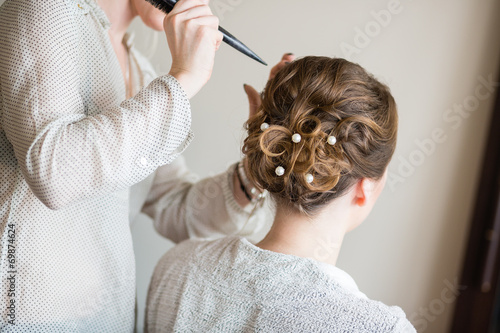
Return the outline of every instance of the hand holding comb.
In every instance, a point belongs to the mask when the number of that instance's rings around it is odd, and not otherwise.
[[[222,27],[219,27],[219,31],[223,34],[223,41],[237,50],[262,64],[267,65],[262,59],[249,48],[235,37]],[[177,1],[178,0],[146,0],[157,8],[161,10],[166,13],[169,13],[174,7]]]

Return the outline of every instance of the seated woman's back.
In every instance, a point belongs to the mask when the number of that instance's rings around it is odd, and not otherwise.
[[[156,268],[150,287],[146,317],[147,333],[160,332],[415,332],[399,307],[389,307],[380,302],[367,299],[358,289],[353,279],[345,272],[333,266],[310,259],[263,250],[241,237],[229,237],[214,241],[185,241],[164,255]]]

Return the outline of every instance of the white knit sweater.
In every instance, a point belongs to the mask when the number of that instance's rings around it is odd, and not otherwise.
[[[262,250],[241,237],[229,237],[214,241],[187,240],[165,254],[158,264],[153,275],[148,296],[146,318],[146,332],[152,333],[157,332],[416,332],[399,307],[390,307],[380,302],[371,300],[359,291],[353,279],[346,273],[338,268],[309,259]]]

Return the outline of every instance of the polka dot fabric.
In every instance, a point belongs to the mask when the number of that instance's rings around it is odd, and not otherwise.
[[[190,104],[176,78],[165,76],[154,79],[131,99],[125,101],[125,86],[118,62],[108,37],[109,21],[93,0],[48,0],[44,1],[8,0],[0,7],[0,267],[0,332],[132,332],[134,324],[135,284],[135,263],[128,219],[129,187],[151,175],[158,167],[172,162],[192,140]]]

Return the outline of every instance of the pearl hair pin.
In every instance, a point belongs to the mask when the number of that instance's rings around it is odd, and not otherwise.
[[[279,166],[275,169],[275,172],[278,177],[279,176],[283,176],[285,172],[285,169],[283,167]]]
[[[265,122],[261,124],[260,129],[263,131],[267,130],[269,128],[269,124]]]
[[[306,182],[308,183],[312,183],[312,182],[314,179],[313,175],[308,173],[307,175],[306,173]]]
[[[328,144],[333,145],[331,146],[335,145],[335,144],[337,141],[336,137],[332,135],[330,136],[329,136],[327,140]]]
[[[297,133],[296,133],[292,135],[292,140],[294,143],[298,143],[301,142],[301,135]]]

